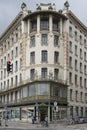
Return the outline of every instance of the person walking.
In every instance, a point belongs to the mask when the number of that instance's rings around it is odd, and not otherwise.
[[[45,119],[46,127],[48,126],[48,117],[46,115]]]

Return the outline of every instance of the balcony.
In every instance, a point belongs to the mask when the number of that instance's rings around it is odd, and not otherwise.
[[[14,90],[23,86],[27,84],[34,83],[32,82],[37,82],[41,81],[46,82],[48,81],[49,83],[49,81],[57,83],[62,85],[66,85],[67,87],[67,81],[63,80],[58,78],[58,79],[54,77],[51,75],[50,75],[43,77],[40,75],[41,76],[35,75],[36,76],[32,76],[34,77],[26,80],[22,80],[18,83],[16,83],[12,85],[11,84],[8,88],[8,86],[4,88],[6,89],[0,90],[0,93],[12,90],[14,89]]]

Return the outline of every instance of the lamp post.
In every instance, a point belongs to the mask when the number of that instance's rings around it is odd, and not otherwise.
[[[56,123],[57,118],[58,106],[56,100],[54,103],[54,111],[55,123]]]
[[[36,117],[38,121],[38,112],[39,108],[38,107],[38,103],[35,104],[36,108]]]
[[[7,124],[7,106],[4,107],[5,111],[5,126],[9,126]]]

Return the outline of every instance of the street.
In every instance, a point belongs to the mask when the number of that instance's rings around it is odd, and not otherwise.
[[[64,122],[64,123],[50,124],[49,123],[49,127],[44,127],[40,124],[36,125],[38,124],[32,124],[28,122],[13,121],[8,121],[7,124],[9,126],[5,126],[5,122],[3,121],[2,120],[2,125],[0,126],[0,130],[87,130],[87,123],[82,124],[78,124],[68,125]]]
[[[25,129],[22,129],[20,128],[20,129],[19,128],[0,128],[0,130],[25,130]],[[36,130],[36,129],[32,129],[32,130]],[[26,129],[26,130],[29,130],[29,129]],[[40,129],[40,130],[43,130],[43,129]],[[45,130],[47,130],[45,129]],[[31,130],[31,129],[30,129]]]
[[[0,128],[0,130],[45,130],[43,129],[48,130],[52,130],[49,128],[45,128],[44,129],[42,128],[37,129],[39,128],[33,128],[35,129],[31,128],[29,129],[28,127],[28,129],[16,128]],[[55,129],[54,128],[54,130],[55,130]]]
[[[4,127],[3,129],[1,126],[0,130],[87,130],[87,124],[78,124],[76,125],[67,125],[69,126],[58,125],[54,126],[54,125],[50,127],[46,128],[47,127],[41,127],[43,128],[39,127],[31,128],[33,127],[28,128],[24,127],[26,128],[22,127],[18,128],[20,127],[16,128]]]

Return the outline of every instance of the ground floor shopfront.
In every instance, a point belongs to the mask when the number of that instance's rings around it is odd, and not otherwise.
[[[67,115],[67,85],[60,83],[52,81],[42,81],[40,82],[32,82],[31,84],[27,84],[24,86],[18,88],[18,97],[20,97],[20,98],[17,103],[17,99],[16,102],[15,101],[12,103],[9,101],[7,104],[6,102],[4,103],[2,102],[0,106],[0,116],[1,118],[5,118],[8,117],[9,119],[22,120],[27,120],[31,122],[33,116],[41,121],[43,121],[47,115],[49,123],[51,121],[65,118]],[[9,94],[7,93],[11,98],[9,90]],[[56,102],[56,106],[55,107],[54,102]],[[17,98],[17,96],[16,95],[16,100]],[[3,93],[4,95],[6,94],[4,93]],[[2,97],[4,96],[2,95],[1,95]],[[17,87],[16,90],[17,92]]]
[[[23,106],[19,107],[7,108],[5,110],[1,109],[0,112],[0,116],[2,119],[9,118],[7,119],[20,120],[27,121],[31,122],[32,121],[32,117],[36,118],[34,119],[39,119],[40,121],[44,121],[44,120],[47,115],[49,122],[52,121],[62,119],[66,117],[67,113],[67,107],[65,106],[58,106],[58,111],[56,111],[55,112],[54,107],[53,105],[42,103],[44,104],[39,105],[35,104],[35,106]]]

